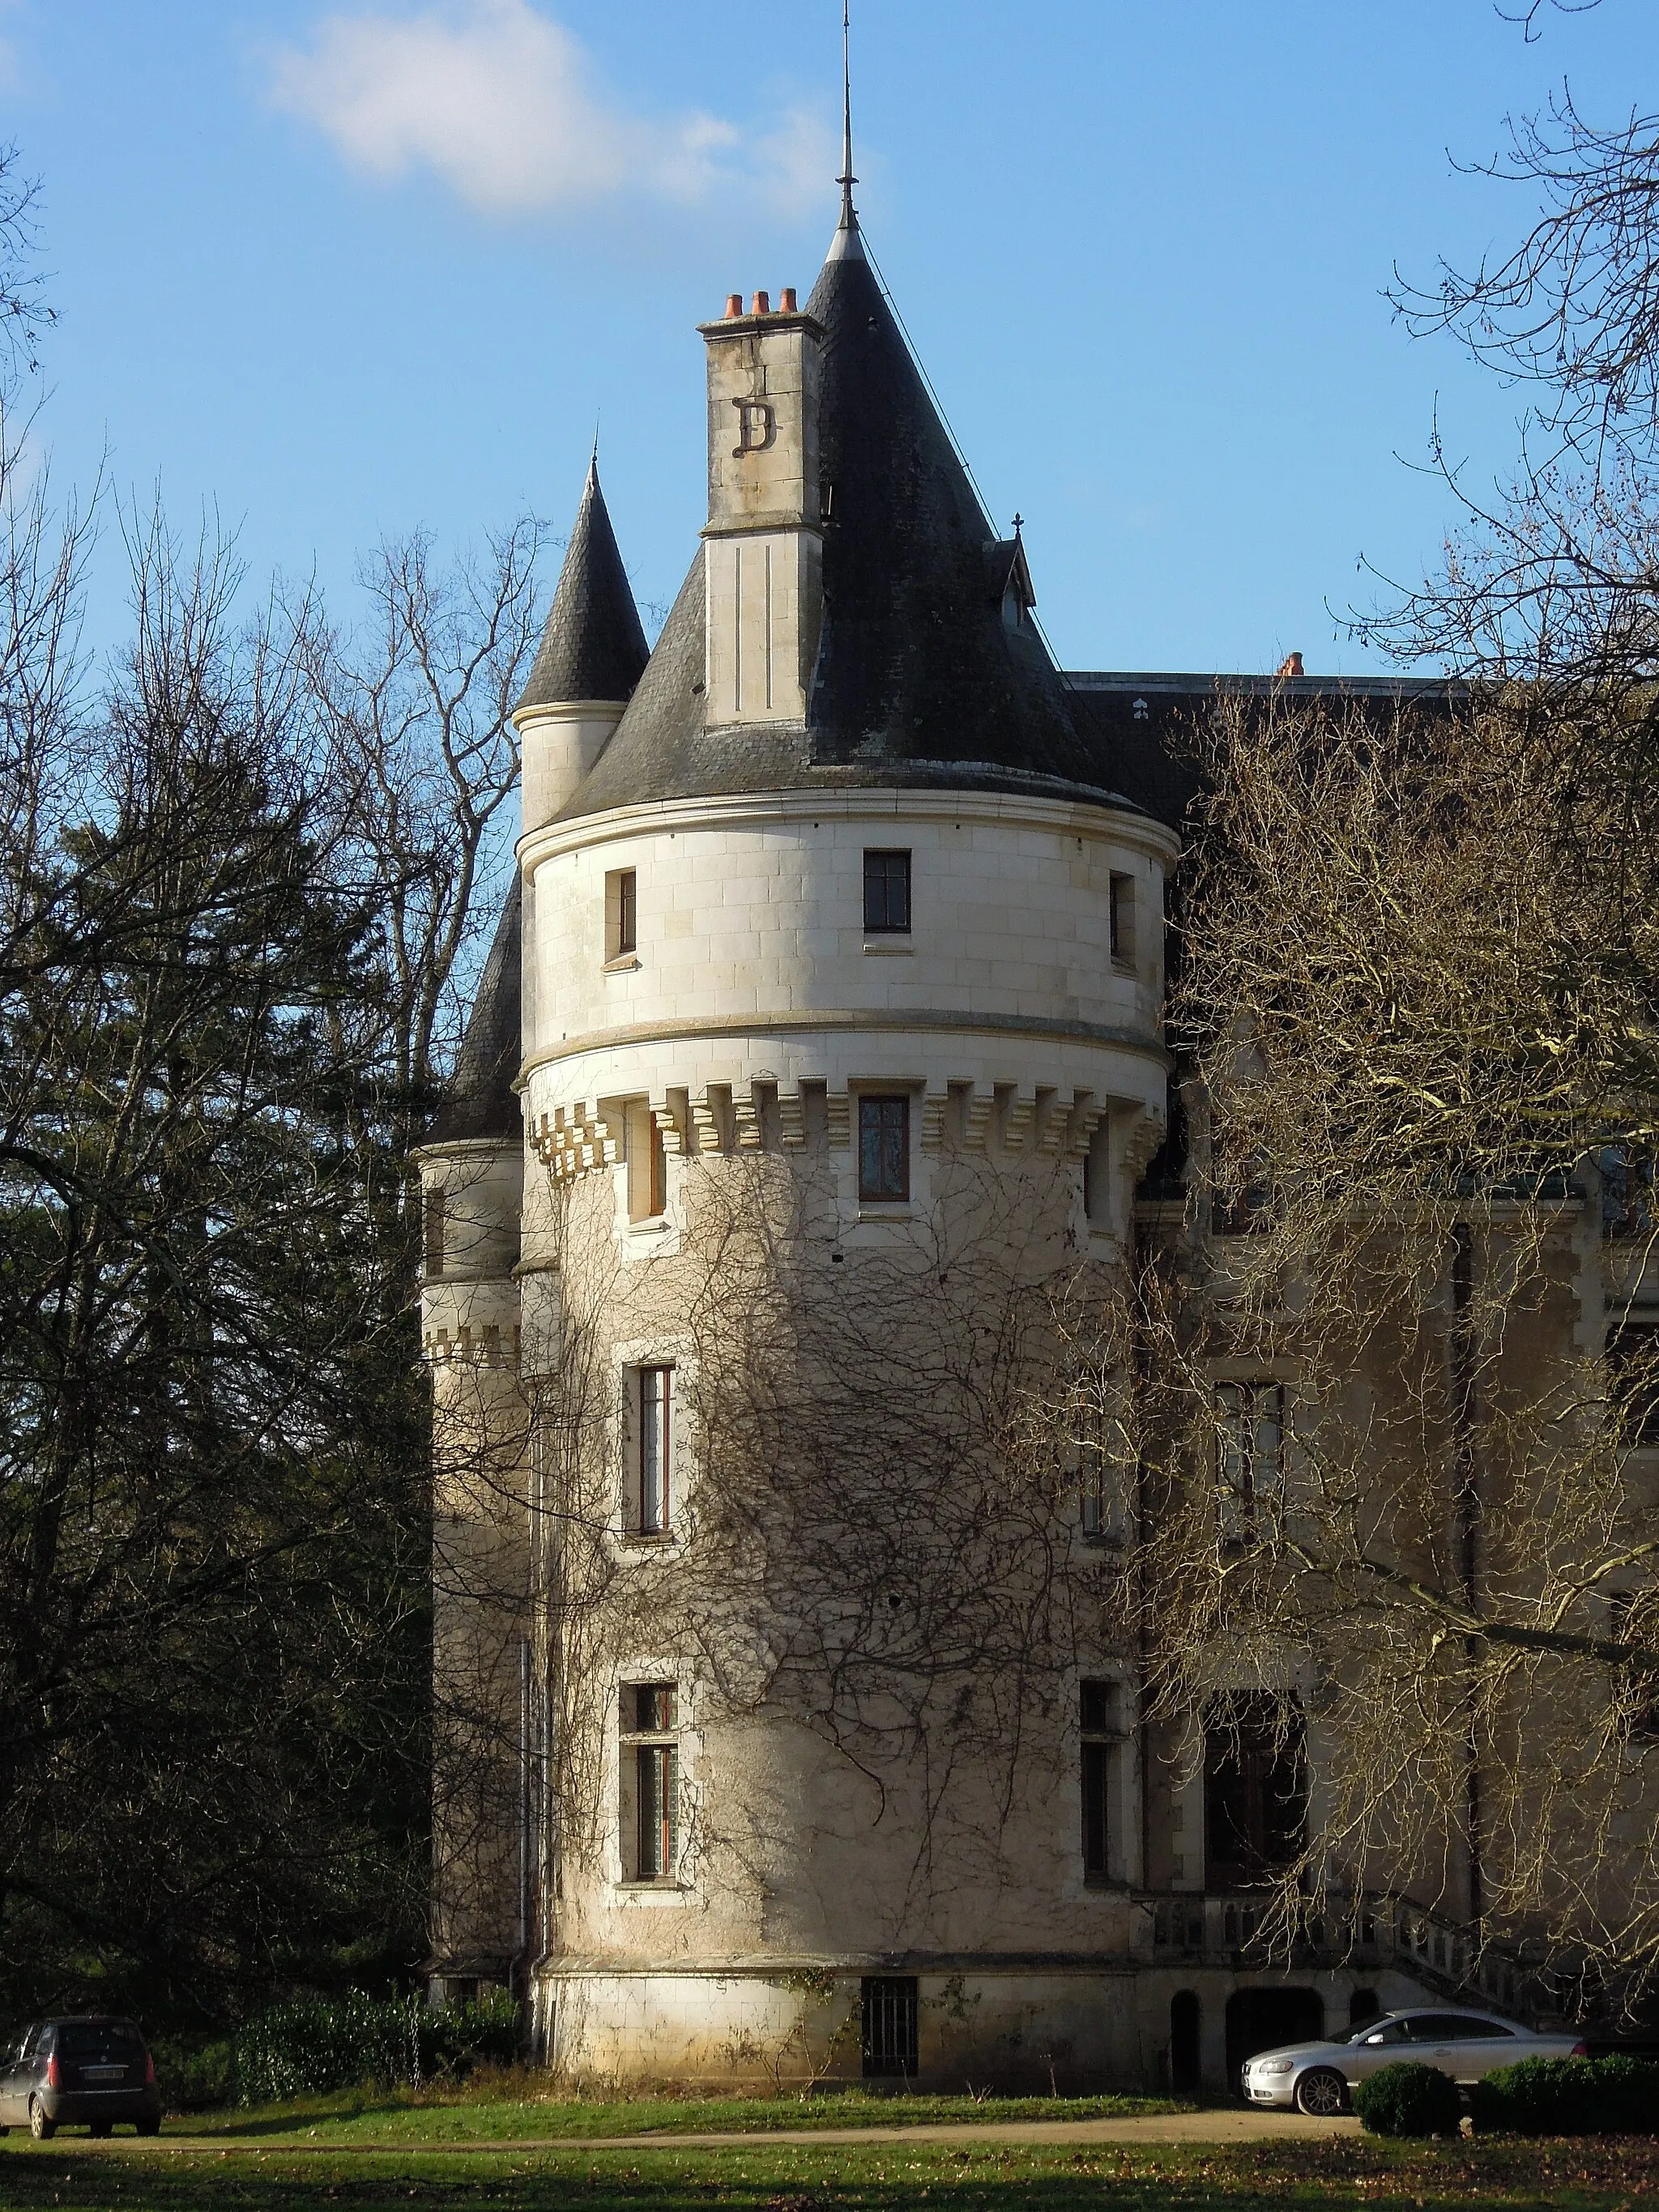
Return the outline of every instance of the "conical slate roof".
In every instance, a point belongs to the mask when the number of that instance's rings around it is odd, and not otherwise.
[[[648,659],[648,648],[599,481],[596,455],[590,466],[554,600],[527,683],[517,704],[519,709],[580,701],[628,701]]]
[[[999,544],[867,258],[849,210],[806,308],[824,327],[824,367],[819,432],[820,469],[832,501],[824,540],[824,620],[808,714],[814,760],[825,763],[874,756],[897,762],[971,763],[1088,780],[1091,763],[1070,719],[1064,688],[1033,626],[1010,627],[1003,605],[1012,545]]]
[[[1122,805],[1102,778],[1100,752],[1075,727],[1063,683],[1030,620],[1009,619],[1029,589],[1023,548],[996,538],[862,248],[856,217],[848,207],[807,309],[824,328],[819,445],[825,500],[823,629],[805,722],[715,726],[706,720],[703,557],[699,551],[628,711],[564,814],[566,819],[663,799],[762,790],[931,786],[958,789],[1017,789]]]
[[[521,1060],[521,884],[516,869],[514,884],[485,961],[453,1076],[423,1140],[428,1146],[522,1136],[521,1109],[513,1087]]]

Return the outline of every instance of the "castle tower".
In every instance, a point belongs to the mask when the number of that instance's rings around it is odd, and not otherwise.
[[[896,2070],[926,2078],[1133,2078],[1152,2066],[1127,1990],[1142,1923],[1128,1892],[1143,1877],[1129,1663],[1094,1627],[1118,1502],[1070,1467],[1006,1474],[1018,1413],[1070,1285],[1095,1312],[1117,1304],[1135,1177],[1164,1127],[1161,920],[1173,836],[1117,793],[1035,626],[1024,548],[991,528],[866,257],[850,201],[806,309],[761,295],[707,325],[709,510],[702,544],[642,676],[608,737],[568,703],[526,709],[523,1320],[533,1387],[532,1574],[541,1735],[533,1990],[548,2051],[569,2072],[633,2077]],[[1079,1802],[1079,1729],[1092,1729],[1093,1812]]]
[[[423,1210],[422,1349],[433,1377],[434,1462],[434,1747],[433,1972],[435,1992],[510,1979],[528,1963],[535,1878],[537,1680],[531,1583],[533,1519],[527,1454],[533,1360],[526,1360],[526,1321],[533,1343],[547,1286],[521,1267],[526,1149],[516,1085],[522,1055],[525,911],[522,878],[516,877],[486,961],[453,1080],[419,1153]],[[620,719],[648,653],[599,483],[592,462],[539,649],[514,716],[523,746],[523,828],[530,831],[551,820],[581,781]]]

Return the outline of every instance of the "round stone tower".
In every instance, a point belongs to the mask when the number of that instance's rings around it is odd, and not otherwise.
[[[866,257],[850,199],[811,300],[759,295],[707,325],[709,510],[701,548],[648,662],[594,476],[523,706],[523,1244],[512,1283],[520,1298],[528,1705],[524,1955],[549,2052],[573,2075],[761,2078],[885,2073],[922,2081],[1139,2079],[1149,2067],[1132,1988],[1144,1937],[1132,1674],[1106,1631],[1128,1471],[1044,1401],[1067,1331],[1111,1336],[1134,1182],[1164,1128],[1161,918],[1173,836],[1116,793],[1036,630],[1024,545],[993,532]]]

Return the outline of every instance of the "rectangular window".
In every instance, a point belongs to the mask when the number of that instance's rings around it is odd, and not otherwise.
[[[909,1197],[909,1102],[908,1097],[860,1097],[859,1102],[859,1195],[861,1201],[902,1202]]]
[[[915,1978],[864,1977],[861,1984],[861,2025],[862,2071],[865,2078],[913,2078],[918,2069],[918,1984]]]
[[[1655,1217],[1655,1158],[1650,1149],[1625,1145],[1605,1146],[1600,1153],[1603,1231],[1611,1240],[1650,1235]]]
[[[1109,877],[1109,925],[1111,959],[1120,965],[1133,966],[1135,960],[1135,884],[1132,874],[1114,872]]]
[[[445,1267],[447,1231],[447,1194],[441,1187],[427,1189],[423,1196],[423,1258],[425,1276],[429,1280],[435,1280],[443,1275]]]
[[[633,956],[637,951],[637,879],[635,869],[608,872],[605,877],[605,956],[608,962]]]
[[[629,1221],[635,1223],[660,1218],[666,1209],[665,1142],[647,1101],[629,1102],[624,1113],[624,1146]]]
[[[623,1691],[623,1722],[626,1748],[631,1749],[634,1805],[632,1878],[642,1881],[673,1880],[677,1869],[678,1836],[678,1747],[673,1737],[678,1724],[677,1692],[670,1683],[627,1685]]]
[[[864,854],[864,926],[866,933],[904,933],[911,930],[911,854],[907,850],[866,850]]]
[[[1632,1449],[1646,1450],[1659,1448],[1659,1324],[1627,1322],[1608,1332],[1606,1347],[1613,1398],[1622,1419],[1625,1440]]]
[[[1110,1790],[1117,1732],[1114,1725],[1115,1686],[1108,1680],[1085,1680],[1079,1683],[1079,1711],[1081,1741],[1082,1842],[1085,1875],[1103,1879],[1109,1873]]]
[[[1121,1542],[1123,1535],[1123,1477],[1121,1465],[1104,1440],[1097,1436],[1085,1436],[1079,1445],[1079,1489],[1081,1526],[1085,1537],[1101,1542]]]
[[[1295,1710],[1283,1711],[1264,1694],[1245,1693],[1219,1701],[1206,1717],[1205,1734],[1205,1837],[1206,1886],[1216,1891],[1244,1888],[1268,1882],[1278,1871],[1294,1863],[1306,1842],[1307,1780],[1302,1718]]]
[[[1256,1533],[1261,1519],[1277,1508],[1282,1489],[1283,1465],[1284,1388],[1274,1382],[1225,1382],[1217,1387],[1218,1453],[1222,1535],[1242,1541]]]
[[[643,1367],[636,1370],[636,1533],[643,1535],[663,1535],[670,1530],[672,1421],[672,1367],[665,1365]]]

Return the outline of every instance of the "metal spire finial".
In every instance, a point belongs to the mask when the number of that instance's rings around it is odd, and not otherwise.
[[[842,228],[850,230],[857,228],[857,218],[852,199],[852,187],[858,180],[853,171],[852,133],[850,107],[850,0],[843,0],[843,149],[842,172],[838,180],[842,189]]]

